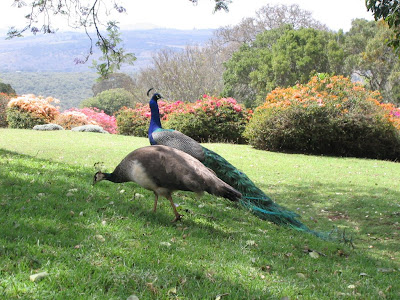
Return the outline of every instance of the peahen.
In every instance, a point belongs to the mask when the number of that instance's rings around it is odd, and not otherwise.
[[[278,225],[284,225],[289,226],[298,230],[308,232],[320,237],[326,237],[326,235],[311,230],[298,219],[299,215],[282,207],[274,202],[260,189],[249,179],[247,175],[236,168],[225,159],[216,153],[202,146],[196,141],[180,132],[170,129],[163,129],[161,124],[159,110],[157,101],[163,97],[158,93],[154,93],[149,102],[151,113],[151,119],[148,134],[151,145],[164,145],[181,150],[196,158],[206,166],[214,171],[218,177],[240,192],[243,195],[239,203],[261,219],[270,221]],[[148,97],[152,89],[147,92]]]
[[[155,196],[154,209],[156,212],[158,197],[165,196],[170,202],[175,216],[173,222],[180,220],[181,216],[177,211],[172,198],[172,192],[177,190],[190,191],[199,194],[205,192],[226,198],[232,201],[239,201],[242,194],[221,180],[209,169],[196,159],[180,150],[161,145],[143,147],[135,150],[126,156],[119,164],[112,173],[104,173],[99,171],[94,175],[93,184],[103,180],[107,180],[116,183],[128,182],[132,181],[149,190],[153,191]]]

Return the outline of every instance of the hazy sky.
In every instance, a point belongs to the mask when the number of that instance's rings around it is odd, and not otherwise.
[[[230,5],[230,9],[229,13],[222,12],[212,13],[215,1],[211,0],[199,0],[199,4],[195,7],[189,0],[120,0],[124,5],[127,10],[127,14],[117,14],[113,19],[119,20],[121,28],[133,28],[140,24],[151,24],[160,27],[183,29],[217,28],[221,26],[232,25],[238,24],[242,18],[255,16],[255,12],[263,6],[267,4],[299,4],[300,7],[313,13],[314,18],[325,24],[330,28],[334,30],[342,29],[347,32],[351,25],[351,20],[357,18],[365,18],[372,21],[372,14],[365,9],[365,0],[234,0]],[[20,27],[24,25],[24,16],[26,11],[12,7],[13,0],[0,0],[0,29],[7,29],[11,26],[15,26]],[[62,29],[67,29],[63,23],[56,23]],[[33,0],[24,0],[28,3]]]

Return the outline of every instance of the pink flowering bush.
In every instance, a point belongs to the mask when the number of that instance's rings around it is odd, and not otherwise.
[[[168,115],[167,120],[166,128],[172,128],[185,134],[200,142],[225,142],[244,143],[245,139],[242,135],[253,111],[247,110],[233,98],[220,98],[204,95],[203,98],[192,104],[186,106],[183,112],[178,110]]]
[[[217,98],[204,95],[203,98],[194,103],[185,103],[181,101],[172,102],[158,101],[160,116],[164,128],[172,128],[190,136],[199,141],[214,141],[236,142],[240,143],[244,142],[242,134],[247,123],[251,115],[251,111],[247,111],[232,98]],[[148,129],[151,115],[149,105],[147,104],[137,104],[134,109],[128,108],[124,108],[117,113],[118,132],[121,134],[147,137]]]
[[[97,125],[99,124],[95,121],[91,119],[82,112],[73,110],[68,110],[62,113],[61,113],[55,118],[54,123],[55,123],[61,126],[65,129],[71,129],[74,127],[85,125]]]
[[[83,108],[81,109],[73,108],[66,111],[67,112],[79,112],[84,114],[89,119],[87,120],[93,121],[98,125],[102,127],[106,131],[112,134],[116,134],[117,132],[117,126],[116,119],[114,116],[110,116],[105,113],[103,111],[96,108]]]
[[[12,99],[8,102],[7,109],[7,120],[11,128],[31,128],[36,125],[48,123],[52,122],[56,117],[59,113],[58,108],[52,105],[52,102],[56,103],[59,101],[51,97],[44,98],[42,97],[37,97],[32,94],[27,95],[23,95]]]

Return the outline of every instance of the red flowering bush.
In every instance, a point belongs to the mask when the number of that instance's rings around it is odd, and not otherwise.
[[[182,111],[177,110],[168,115],[166,127],[175,129],[187,135],[200,142],[227,142],[244,143],[245,139],[242,134],[251,116],[252,112],[247,110],[233,98],[220,98],[204,95],[203,98],[192,104],[185,105]]]
[[[82,113],[87,116],[88,120],[93,121],[98,125],[102,127],[106,131],[110,133],[115,134],[117,133],[117,126],[116,119],[114,116],[110,116],[105,113],[103,111],[96,108],[85,108],[79,109],[73,108],[66,111],[67,112],[78,112]]]
[[[59,114],[58,108],[50,104],[53,102],[57,103],[59,101],[51,97],[45,98],[41,97],[37,97],[34,95],[31,94],[13,98],[9,101],[7,107],[7,120],[11,128],[31,128],[36,125],[41,124],[49,123],[53,121],[55,117]]]
[[[379,92],[372,92],[342,76],[329,76],[324,73],[314,77],[305,85],[298,85],[288,88],[278,88],[267,95],[265,104],[258,107],[244,134],[249,140],[250,144],[259,149],[278,151],[284,151],[305,153],[392,159],[398,159],[400,155],[399,116],[399,110],[390,105],[379,103],[380,97]]]
[[[98,123],[90,118],[82,112],[72,109],[59,114],[55,119],[54,122],[55,123],[61,126],[65,129],[71,129],[74,127],[85,125],[98,125]]]
[[[0,93],[0,127],[6,127],[8,126],[7,117],[7,113],[6,115],[7,109],[7,105],[11,98],[8,94],[4,93]]]

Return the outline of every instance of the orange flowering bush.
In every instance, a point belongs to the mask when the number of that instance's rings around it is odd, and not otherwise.
[[[250,144],[257,148],[266,150],[335,155],[393,159],[399,158],[399,151],[400,142],[399,131],[400,111],[391,105],[380,103],[380,96],[378,92],[370,92],[360,85],[343,76],[329,76],[325,74],[321,74],[312,78],[307,84],[286,88],[278,88],[267,95],[265,103],[258,107],[244,134],[249,140]]]
[[[71,129],[74,127],[85,125],[98,125],[98,123],[90,118],[82,112],[73,110],[69,110],[59,114],[55,119],[54,122],[55,123],[61,126],[65,129]]]
[[[53,102],[57,104],[58,100],[51,97],[44,98],[42,97],[37,97],[32,94],[27,95],[23,95],[12,99],[8,102],[7,109],[7,120],[11,128],[31,128],[36,125],[41,124],[49,123],[53,121],[55,117],[59,114],[58,108],[51,104]]]

